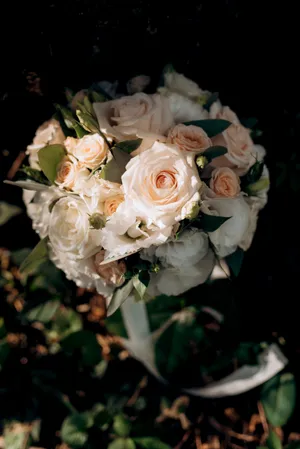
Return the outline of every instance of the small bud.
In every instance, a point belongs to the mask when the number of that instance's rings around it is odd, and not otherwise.
[[[200,206],[198,202],[194,201],[189,203],[185,206],[185,214],[184,218],[191,220],[197,217],[199,213],[200,209]]]
[[[151,267],[151,272],[158,273],[160,270],[160,266],[157,264],[153,264]]]
[[[202,169],[207,165],[208,161],[208,159],[203,155],[199,155],[196,159],[196,163],[199,168]]]
[[[268,188],[270,184],[270,180],[267,178],[261,178],[261,179],[254,183],[247,186],[246,192],[251,196],[254,195],[254,196],[259,193],[259,192]]]
[[[98,213],[93,213],[89,218],[89,222],[91,227],[98,230],[103,228],[104,226],[105,228],[106,221],[103,215],[102,215]]]

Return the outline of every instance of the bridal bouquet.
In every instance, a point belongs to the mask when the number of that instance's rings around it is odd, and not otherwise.
[[[163,83],[154,94],[142,93],[148,82],[148,77],[136,77],[127,84],[129,95],[123,96],[116,93],[116,86],[105,82],[96,84],[90,89],[80,92],[70,99],[68,107],[58,106],[56,116],[38,128],[32,144],[28,146],[29,166],[22,167],[21,178],[13,183],[24,188],[24,199],[35,229],[42,239],[24,263],[22,269],[28,271],[47,256],[72,280],[80,287],[95,289],[106,298],[109,316],[130,296],[147,300],[162,294],[176,296],[211,279],[220,270],[237,275],[244,251],[250,247],[256,227],[259,211],[266,205],[269,182],[268,168],[264,165],[265,150],[262,146],[254,144],[251,120],[242,122],[228,106],[223,106],[217,95],[203,90],[195,83],[169,67],[164,72]]]

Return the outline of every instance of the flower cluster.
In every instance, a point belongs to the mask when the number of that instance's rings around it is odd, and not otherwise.
[[[19,184],[24,188],[24,197],[34,228],[46,242],[52,260],[79,286],[96,289],[110,301],[124,290],[127,296],[134,290],[141,296],[153,297],[160,294],[177,295],[206,281],[219,261],[239,250],[246,250],[250,247],[256,227],[259,210],[266,205],[269,182],[268,171],[263,161],[265,154],[264,148],[253,143],[250,130],[229,107],[223,106],[216,95],[200,89],[197,84],[169,68],[164,74],[164,84],[154,95],[142,92],[149,82],[148,77],[138,77],[127,84],[130,95],[108,98],[101,92],[86,90],[74,96],[69,108],[59,108],[60,121],[53,119],[40,126],[28,151],[30,167],[25,170],[29,178]]]

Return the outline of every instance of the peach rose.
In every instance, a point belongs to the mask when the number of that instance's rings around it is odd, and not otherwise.
[[[40,167],[38,159],[38,151],[47,145],[59,144],[63,144],[65,137],[61,127],[58,121],[52,118],[51,120],[44,122],[37,130],[32,144],[28,146],[26,152],[29,156],[29,163],[32,168],[40,170]]]
[[[212,142],[203,129],[199,127],[191,125],[187,126],[183,124],[178,124],[173,128],[169,131],[168,138],[168,142],[175,144],[182,150],[190,152],[199,153],[205,151],[208,147],[212,146]]]
[[[234,171],[226,167],[221,168],[215,169],[212,173],[210,183],[210,188],[214,191],[217,196],[222,197],[227,197],[231,198],[237,196],[240,192],[240,178],[236,175]]]
[[[119,286],[123,284],[125,280],[124,275],[126,271],[126,266],[124,261],[115,261],[102,265],[101,266],[101,262],[103,262],[105,256],[105,252],[103,249],[94,256],[94,262],[95,268],[97,272],[105,283],[106,285]]]
[[[58,167],[57,172],[56,183],[62,188],[69,190],[73,190],[79,187],[79,182],[88,179],[90,172],[85,168],[73,157],[71,155],[64,157]]]
[[[250,136],[249,130],[239,124],[232,124],[221,134],[212,138],[213,145],[221,145],[227,148],[228,152],[223,156],[213,159],[212,164],[215,167],[228,167],[234,169],[240,175],[244,175],[255,162],[257,157],[257,151]]]
[[[67,138],[64,143],[67,151],[77,158],[84,166],[92,170],[100,166],[105,160],[108,155],[109,148],[106,142],[103,137],[98,134],[90,134],[80,138],[82,139]]]
[[[124,201],[124,195],[120,194],[120,195],[113,196],[107,199],[106,200],[104,204],[104,213],[106,216],[110,216],[114,214],[118,208],[120,204]]]

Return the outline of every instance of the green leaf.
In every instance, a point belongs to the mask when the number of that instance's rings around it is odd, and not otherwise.
[[[62,160],[65,155],[65,150],[63,145],[56,144],[52,145],[46,146],[39,150],[38,155],[39,163],[42,170],[51,183],[54,183],[57,175],[57,170],[58,166]]]
[[[133,440],[129,438],[123,439],[125,438],[118,438],[111,443],[109,444],[108,449],[135,449],[136,447],[136,446]]]
[[[113,425],[113,429],[116,434],[121,437],[127,437],[129,434],[131,430],[131,424],[129,420],[123,415],[122,416],[121,414],[114,417]]]
[[[217,92],[212,93],[211,95],[207,100],[203,107],[205,110],[209,111],[209,110],[213,103],[217,101],[219,97],[219,93]]]
[[[7,334],[5,325],[4,320],[4,318],[2,317],[0,317],[0,339],[3,339],[6,335]]]
[[[125,152],[129,154],[137,149],[141,145],[142,141],[141,137],[137,139],[133,140],[128,140],[120,142],[116,144],[115,144],[114,148],[116,148],[116,147]]]
[[[243,190],[250,184],[252,184],[256,182],[261,178],[264,166],[264,162],[262,162],[256,161],[253,165],[249,170],[247,174],[241,177],[241,182],[242,190]]]
[[[98,123],[94,118],[94,117],[87,113],[85,113],[79,110],[77,110],[76,113],[81,125],[86,131],[94,133],[98,133],[99,131],[99,127]]]
[[[114,334],[124,338],[128,338],[128,335],[125,327],[120,309],[117,309],[112,315],[106,318],[105,322],[105,326],[108,331],[112,334]]]
[[[143,299],[145,294],[150,280],[150,276],[148,272],[147,274],[146,272],[147,276],[143,276],[141,272],[140,274],[135,276],[132,278],[133,284],[133,286],[137,292],[140,299]]]
[[[140,438],[134,438],[135,443],[137,443],[138,447],[142,448],[143,449],[173,449],[169,445],[154,437],[144,437]]]
[[[18,172],[24,173],[28,178],[39,183],[47,185],[51,185],[50,184],[48,180],[45,176],[42,171],[26,166],[23,166]]]
[[[286,424],[292,415],[296,404],[296,388],[294,376],[290,373],[285,373],[280,375],[278,375],[269,380],[263,387],[261,391],[261,399],[267,419],[273,426],[280,427]]]
[[[98,427],[103,430],[107,429],[112,420],[112,416],[111,415],[103,404],[95,404],[91,412],[93,415],[94,426]]]
[[[73,129],[76,133],[77,138],[81,138],[88,133],[84,130],[73,116],[72,112],[67,108],[60,105],[55,105],[57,109],[61,114],[64,120],[65,125],[70,129]]]
[[[3,225],[7,222],[12,218],[22,213],[23,212],[22,209],[14,205],[1,201],[0,202],[0,226]]]
[[[26,318],[31,321],[38,321],[44,323],[51,321],[51,320],[57,311],[61,303],[57,300],[50,300],[32,309],[25,313]]]
[[[209,137],[212,137],[217,135],[221,133],[227,129],[231,124],[229,121],[221,119],[208,119],[204,120],[199,120],[186,122],[183,124],[188,125],[192,125],[197,126],[203,129]]]
[[[195,346],[201,342],[206,337],[202,326],[198,324],[193,314],[187,309],[181,312],[183,318],[179,320],[179,319],[171,323],[158,338],[155,344],[155,359],[159,372],[164,376],[168,376],[172,375],[176,377],[176,369],[182,367],[193,352]],[[186,312],[186,317],[183,316]]]
[[[87,430],[92,425],[89,417],[83,414],[77,413],[67,417],[64,421],[62,425],[60,434],[63,442],[76,449],[76,448],[80,449],[84,446],[88,439],[88,435]]]
[[[32,441],[30,437],[30,431],[28,427],[24,424],[20,422],[12,422],[6,424],[4,428],[4,447],[8,449],[29,449]]]
[[[236,278],[239,275],[243,261],[244,255],[244,251],[240,248],[238,248],[235,252],[226,257],[226,261],[231,271]]]
[[[92,99],[92,102],[103,102],[107,99],[106,98],[104,95],[93,90],[93,91],[90,92],[90,95]]]
[[[257,124],[258,123],[258,119],[254,117],[250,117],[246,119],[241,119],[241,124],[245,127],[249,129],[250,129],[254,128]]]
[[[29,248],[22,248],[22,249],[11,252],[11,259],[12,263],[18,266],[22,265],[21,264],[31,252],[31,249]]]
[[[267,439],[266,442],[268,449],[282,449],[282,445],[280,440],[276,433],[275,432],[271,430]]]
[[[34,272],[40,265],[42,263],[46,261],[48,257],[48,246],[47,244],[48,240],[48,236],[40,241],[22,263],[20,267],[20,272],[24,274],[26,273],[26,274]]]
[[[108,317],[112,315],[123,303],[128,297],[132,291],[133,287],[133,279],[131,279],[123,286],[117,289],[114,294],[108,306],[107,313]]]
[[[215,231],[231,217],[226,217],[210,215],[202,213],[201,217],[199,222],[202,229],[206,232],[213,232]]]
[[[289,444],[289,445],[284,448],[286,449],[300,449],[300,441],[295,441]]]
[[[256,182],[252,184],[250,184],[245,188],[245,192],[249,195],[251,196],[255,196],[261,191],[268,188],[270,184],[270,180],[267,178],[262,178]],[[299,187],[300,188],[299,178],[298,175],[294,177]],[[298,186],[297,189],[295,190],[298,190]]]
[[[82,321],[80,315],[72,309],[65,307],[60,307],[57,312],[55,319],[52,324],[51,330],[50,332],[54,333],[61,341],[69,335],[82,329]]]
[[[101,348],[98,343],[96,336],[93,332],[86,330],[79,330],[81,331],[74,332],[69,335],[61,341],[61,345],[64,351],[72,354],[76,353],[80,354],[80,358],[84,366],[94,366],[101,362],[102,358]]]
[[[100,173],[100,178],[113,182],[121,183],[121,178],[124,172],[125,172],[125,168],[128,163],[131,159],[130,155],[119,149],[118,147],[114,146],[111,151],[113,157],[103,168]]]
[[[223,146],[214,146],[210,147],[202,153],[201,152],[201,156],[205,156],[207,158],[208,162],[210,162],[215,158],[219,157],[227,153],[227,148]]]

